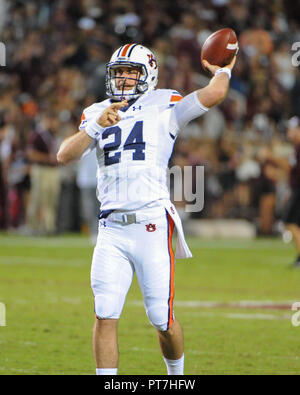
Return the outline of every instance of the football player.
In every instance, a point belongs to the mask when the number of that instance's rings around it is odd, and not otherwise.
[[[116,50],[107,66],[106,85],[108,99],[84,109],[78,132],[63,142],[57,155],[58,162],[67,164],[95,148],[98,160],[98,182],[97,195],[101,205],[98,239],[94,251],[91,272],[91,285],[93,290],[96,315],[93,338],[93,346],[96,365],[96,373],[100,375],[117,374],[118,354],[117,327],[127,293],[135,272],[142,291],[146,313],[152,325],[156,328],[161,349],[169,374],[182,375],[184,371],[184,350],[182,329],[173,312],[175,259],[172,247],[172,235],[175,226],[178,234],[176,253],[176,258],[186,258],[192,256],[185,240],[179,215],[170,200],[166,176],[169,161],[177,135],[188,122],[202,115],[210,108],[221,102],[226,96],[235,59],[227,66],[223,68],[203,62],[213,76],[208,85],[183,97],[178,92],[171,89],[155,89],[158,81],[158,65],[154,54],[144,46],[132,43],[123,46]]]
[[[294,116],[287,121],[287,139],[291,142],[294,147],[293,154],[289,159],[276,156],[271,150],[266,148],[262,150],[262,154],[261,157],[285,171],[289,176],[290,196],[284,210],[282,220],[285,225],[285,229],[291,233],[296,248],[297,254],[296,258],[294,262],[294,267],[300,268],[300,117]]]
[[[294,263],[295,267],[300,268],[300,121],[299,117],[295,116],[289,120],[288,125],[287,135],[289,140],[294,146],[294,155],[290,161],[289,174],[289,178],[291,191],[291,195],[288,204],[287,210],[285,214],[284,221],[286,225],[286,229],[290,231],[293,237],[297,252],[297,256]]]

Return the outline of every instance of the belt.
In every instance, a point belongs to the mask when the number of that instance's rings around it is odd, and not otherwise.
[[[184,233],[181,221],[179,216],[174,205],[168,200],[164,200],[162,206],[155,207],[142,209],[135,212],[129,211],[127,212],[115,210],[104,210],[100,212],[99,219],[106,218],[110,221],[119,223],[122,225],[129,225],[135,223],[139,223],[143,221],[147,221],[155,219],[165,215],[167,211],[173,220],[175,224],[177,231],[178,236],[177,239],[176,258],[180,259],[193,257],[185,240]]]
[[[107,219],[110,221],[119,223],[123,225],[128,225],[145,221],[148,221],[162,216],[165,215],[165,208],[163,207],[156,207],[154,208],[150,208],[144,209],[134,212],[129,212],[127,213],[123,211],[122,212],[114,211],[110,214],[108,215]]]

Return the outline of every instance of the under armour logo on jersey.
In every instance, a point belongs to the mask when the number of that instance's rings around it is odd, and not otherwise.
[[[145,225],[146,227],[146,231],[148,232],[152,232],[156,231],[156,226],[157,225],[153,224],[149,223],[151,224]]]
[[[175,211],[172,205],[170,208],[170,209],[173,214],[175,214]]]
[[[132,109],[133,111],[137,110],[141,110],[142,108],[142,106],[140,105],[137,107],[133,106]]]
[[[104,220],[100,221],[100,227],[102,227],[106,228],[107,226],[106,222],[107,221]]]
[[[147,55],[149,59],[149,63],[151,67],[154,67],[154,69],[157,69],[157,62],[153,55],[154,54],[147,54]],[[155,68],[154,66],[155,64]]]

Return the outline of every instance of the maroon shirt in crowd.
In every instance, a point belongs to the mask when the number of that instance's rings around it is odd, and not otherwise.
[[[56,153],[56,143],[53,134],[46,130],[41,130],[43,131],[36,131],[31,134],[29,141],[29,150],[32,150],[37,151],[44,154],[48,154],[50,158],[50,156],[54,157]],[[45,163],[40,163],[41,165],[45,165]],[[39,162],[34,162],[35,163],[39,164],[37,163]]]

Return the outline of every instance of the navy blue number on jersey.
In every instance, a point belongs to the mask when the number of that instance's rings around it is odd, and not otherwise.
[[[121,162],[120,161],[121,155],[121,152],[117,152],[112,155],[109,154],[113,151],[116,151],[119,147],[121,143],[121,131],[120,127],[116,126],[107,129],[103,132],[102,139],[107,139],[109,136],[114,135],[114,140],[112,143],[108,143],[104,146],[105,164],[106,166]]]
[[[145,160],[145,143],[143,140],[143,121],[139,121],[135,123],[135,124],[124,144],[123,150],[133,150],[132,160]],[[121,144],[121,136],[122,130],[118,125],[113,127],[109,128],[104,131],[102,137],[103,140],[108,138],[109,136],[114,135],[114,141],[110,143],[104,145],[103,149],[105,158],[105,166],[108,166],[117,163],[121,162],[121,152],[112,153],[113,151],[117,151]]]

